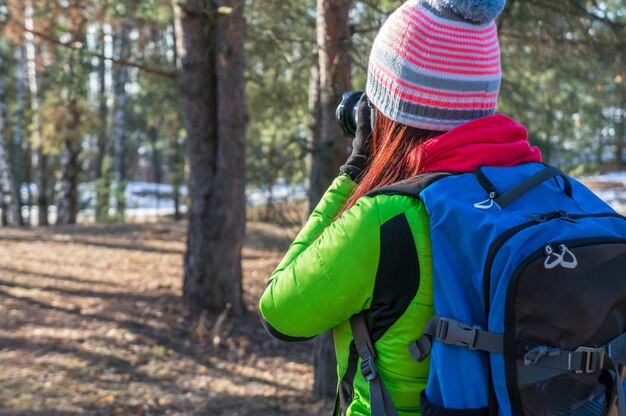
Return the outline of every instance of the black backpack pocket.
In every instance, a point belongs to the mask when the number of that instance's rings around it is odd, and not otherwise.
[[[614,404],[618,389],[622,389],[621,368],[626,359],[626,347],[622,353],[618,347],[626,343],[624,333],[626,329],[626,241],[613,239],[588,239],[575,241],[549,243],[521,265],[509,284],[505,317],[506,326],[504,346],[507,386],[514,415],[537,416],[583,415],[587,416],[606,415]]]

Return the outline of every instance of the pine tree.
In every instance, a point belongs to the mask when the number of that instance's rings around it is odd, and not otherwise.
[[[204,309],[221,312],[229,303],[234,314],[243,314],[241,256],[245,224],[245,123],[244,86],[244,2],[240,0],[226,0],[211,8],[205,8],[206,3],[199,0],[187,0],[180,11],[183,31],[184,51],[181,55],[182,62],[181,83],[188,140],[188,154],[190,170],[190,195],[188,243],[185,259],[184,297],[190,306],[197,311]]]

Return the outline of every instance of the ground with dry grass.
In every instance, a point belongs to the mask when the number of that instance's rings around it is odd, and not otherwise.
[[[316,415],[330,413],[329,405],[311,400],[312,369],[310,365],[311,343],[285,344],[268,336],[257,321],[256,303],[268,277],[293,237],[295,231],[258,223],[249,224],[244,252],[244,296],[251,313],[243,318],[227,317],[217,332],[213,324],[217,317],[205,316],[198,325],[190,325],[180,300],[185,233],[184,224],[157,224],[77,227],[42,230],[2,230],[0,234],[0,402],[0,415]]]

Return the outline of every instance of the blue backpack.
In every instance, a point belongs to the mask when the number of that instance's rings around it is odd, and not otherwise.
[[[435,312],[422,337],[409,346],[410,353],[420,362],[430,356],[430,372],[427,388],[421,395],[422,416],[446,415],[454,416],[513,415],[517,416],[604,415],[613,412],[625,416],[623,369],[626,364],[626,219],[619,215],[584,186],[555,168],[537,162],[505,168],[484,167],[471,174],[429,173],[375,192],[419,196],[429,213],[431,229]],[[372,404],[372,414],[395,414],[393,410],[377,411],[391,406]],[[371,390],[382,382],[372,379]]]

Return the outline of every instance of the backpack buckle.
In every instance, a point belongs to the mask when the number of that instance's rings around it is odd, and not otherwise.
[[[374,363],[374,357],[369,357],[362,360],[361,365],[361,373],[364,379],[369,382],[373,381],[377,377],[378,373],[377,369]]]
[[[582,369],[574,371],[577,374],[591,374],[596,372],[600,370],[603,366],[606,353],[605,349],[601,347],[597,348],[585,347],[580,347],[574,351],[581,354],[581,365]]]
[[[427,335],[423,335],[421,338],[413,342],[409,346],[409,352],[416,361],[420,363],[426,359],[430,353],[432,349],[432,344],[431,337]]]
[[[449,318],[439,318],[439,321],[437,325],[436,338],[446,344],[461,346],[465,346],[471,350],[475,349],[477,334],[480,329],[478,326],[470,326]]]

